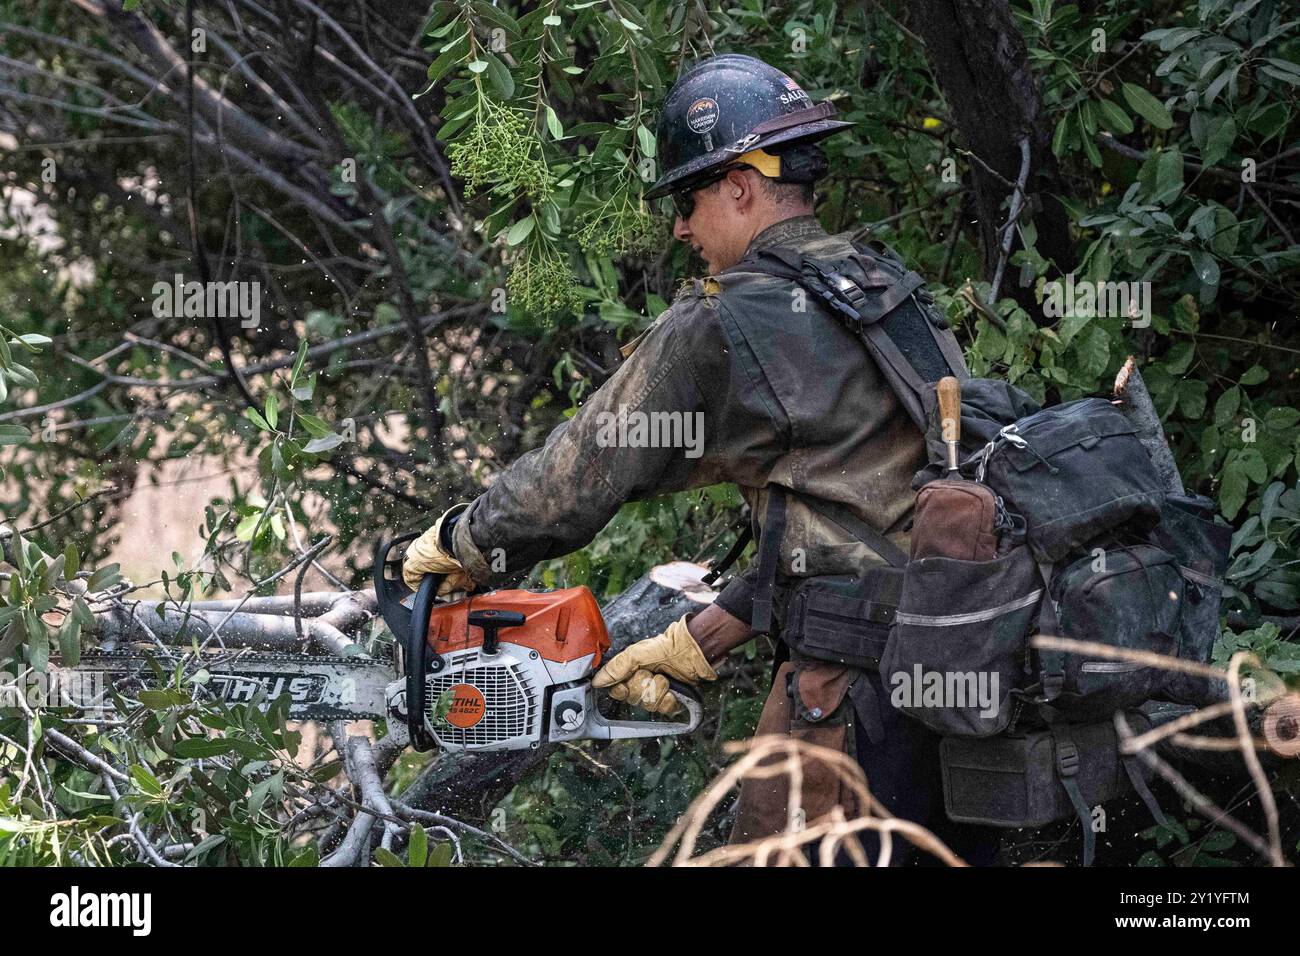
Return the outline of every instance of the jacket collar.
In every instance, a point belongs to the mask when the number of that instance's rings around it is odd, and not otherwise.
[[[813,214],[795,216],[767,227],[753,238],[745,253],[746,257],[764,249],[790,244],[796,241],[808,238],[823,237],[827,234]]]

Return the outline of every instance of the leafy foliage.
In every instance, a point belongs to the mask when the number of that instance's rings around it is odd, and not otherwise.
[[[0,3],[0,16],[36,35],[0,32],[0,53],[79,83],[68,109],[40,108],[50,133],[7,154],[0,231],[0,459],[7,477],[0,499],[7,522],[29,528],[110,483],[127,489],[185,457],[213,459],[231,471],[229,492],[194,504],[204,548],[145,583],[180,605],[215,591],[246,590],[324,530],[349,543],[347,581],[363,583],[371,539],[469,497],[565,418],[616,366],[618,345],[660,315],[696,264],[669,236],[668,206],[641,198],[659,174],[654,111],[685,61],[712,51],[748,51],[790,72],[814,98],[833,98],[855,131],[826,141],[832,173],[818,189],[822,222],[888,243],[929,279],[979,374],[1003,375],[1041,399],[1105,391],[1126,355],[1137,354],[1189,487],[1216,497],[1224,519],[1238,523],[1226,609],[1247,629],[1225,633],[1218,656],[1249,646],[1279,675],[1295,675],[1293,628],[1270,621],[1300,610],[1300,441],[1294,304],[1300,294],[1297,135],[1300,28],[1278,0],[1015,1],[1012,5],[1049,118],[1078,257],[1050,264],[1039,250],[1032,209],[1020,222],[1010,276],[1042,306],[1057,279],[1148,285],[1149,323],[1083,308],[1054,316],[1007,292],[994,303],[965,205],[974,166],[902,5],[732,0],[722,4],[613,0],[438,0],[428,9],[391,12],[401,35],[419,34],[428,65],[422,76],[399,56],[391,70],[448,159],[444,178],[418,123],[378,102],[364,63],[341,79],[323,67],[308,93],[319,100],[304,151],[322,158],[328,205],[310,210],[266,180],[206,156],[195,210],[205,248],[246,252],[274,303],[260,328],[234,333],[259,407],[237,399],[208,328],[151,315],[149,289],[193,261],[177,190],[185,175],[182,142],[123,134],[115,116],[154,128],[137,87],[104,56],[115,41],[58,3]],[[127,806],[199,863],[317,862],[281,829],[294,800],[338,767],[290,772],[294,734],[251,709],[213,707],[181,676],[161,695],[129,704],[126,727],[78,736],[89,750],[128,756]],[[734,654],[705,731],[692,740],[565,749],[503,801],[503,836],[545,860],[621,863],[640,861],[722,759],[716,744],[751,731],[765,690],[769,641]],[[88,613],[58,577],[112,586],[117,513],[108,499],[15,537],[11,575],[0,593],[0,655],[40,669],[55,646],[75,657]],[[716,554],[730,541],[740,497],[720,487],[627,506],[587,549],[537,567],[528,583],[589,586],[609,598],[655,562]],[[96,839],[109,822],[103,778],[64,760],[44,759],[37,777],[57,792],[59,820],[18,791],[17,751],[0,740],[0,859],[11,862],[129,861],[134,847]],[[1155,848],[1142,862],[1249,858],[1220,829],[1150,833]],[[441,433],[432,433],[409,327],[423,320]],[[67,91],[31,71],[3,79],[16,108]],[[291,134],[280,107],[232,85],[228,94],[269,129]],[[53,243],[36,240],[12,199],[21,193],[51,210]],[[383,862],[433,865],[451,860],[450,844],[417,841]],[[231,65],[215,54],[196,71],[216,87]],[[126,5],[163,25],[176,11],[147,1]],[[27,745],[23,718],[5,718],[0,733]],[[391,224],[396,259],[370,229],[380,219]],[[232,45],[244,30],[203,11]],[[330,209],[340,222],[313,232]]]

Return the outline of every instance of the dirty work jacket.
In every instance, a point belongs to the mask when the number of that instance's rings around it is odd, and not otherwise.
[[[640,338],[612,377],[536,449],[516,460],[475,500],[453,530],[455,556],[479,584],[500,584],[539,561],[564,555],[586,545],[626,502],[722,482],[734,482],[761,520],[769,481],[843,505],[906,549],[904,527],[912,506],[911,477],[925,462],[923,440],[858,339],[788,281],[744,269],[744,259],[737,269],[689,285]],[[781,550],[780,572],[786,576],[851,573],[878,557],[836,525],[791,498]],[[850,252],[848,236],[829,236],[811,215],[777,222],[754,238],[747,253],[783,245],[833,260]],[[718,604],[749,622],[756,562],[726,586]]]

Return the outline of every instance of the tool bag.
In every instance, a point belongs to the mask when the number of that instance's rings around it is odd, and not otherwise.
[[[1135,790],[1159,824],[1169,825],[1149,786],[1149,775],[1135,755],[1122,755],[1114,719],[1079,724],[1057,723],[1044,728],[1017,731],[984,740],[949,736],[940,741],[941,772],[946,814],[956,822],[1011,828],[1040,827],[1075,815],[1083,825],[1083,865],[1091,865],[1096,851],[1092,809]],[[1190,706],[1177,711],[1132,710],[1124,712],[1125,721],[1134,736],[1149,730],[1153,725],[1195,710]]]
[[[1213,505],[1204,499],[1168,497],[1132,423],[1108,401],[1090,398],[1045,408],[1009,382],[969,378],[954,339],[916,276],[893,257],[856,245],[854,254],[838,261],[817,260],[790,249],[765,249],[736,268],[768,272],[799,284],[858,336],[910,416],[924,433],[930,462],[912,482],[923,495],[959,508],[917,507],[911,534],[922,550],[911,560],[841,504],[798,496],[869,546],[888,563],[855,577],[807,578],[794,589],[781,634],[795,654],[880,669],[899,709],[944,737],[944,773],[954,792],[970,781],[971,754],[986,753],[992,781],[1000,760],[1016,764],[1026,811],[998,825],[1028,826],[1080,812],[1079,796],[1100,801],[1134,784],[1131,774],[1102,771],[1120,766],[1109,715],[1159,697],[1195,702],[1213,693],[1209,683],[1126,661],[1029,647],[1032,633],[1059,635],[1119,649],[1151,651],[1206,663],[1218,631],[1218,607],[1230,531],[1213,522]],[[960,474],[992,508],[997,553],[989,555],[985,535],[990,509],[930,485],[943,476],[944,445],[933,385],[946,374],[961,380]],[[766,630],[786,498],[797,493],[771,485],[761,541],[753,627]],[[1078,787],[1066,779],[1071,765],[1085,774]],[[926,320],[898,307],[910,299]],[[1112,784],[1092,786],[1092,768]],[[1065,758],[1054,756],[1066,735]]]

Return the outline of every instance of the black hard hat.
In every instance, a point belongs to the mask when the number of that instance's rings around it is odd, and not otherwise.
[[[763,151],[766,147],[818,140],[853,124],[832,119],[837,109],[828,101],[815,105],[794,79],[762,61],[746,55],[726,54],[704,59],[683,74],[670,91],[661,110],[657,131],[657,154],[661,166],[667,170],[644,196],[652,200],[688,187],[728,163],[748,163],[773,179],[779,171],[779,159]]]

